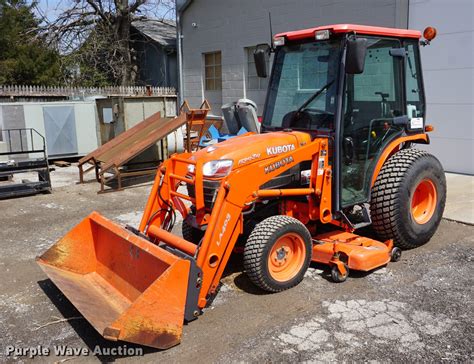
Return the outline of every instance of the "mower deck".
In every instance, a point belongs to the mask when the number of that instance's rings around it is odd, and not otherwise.
[[[333,266],[337,265],[341,262],[346,264],[348,268],[361,271],[369,271],[384,265],[388,263],[391,259],[391,254],[393,247],[393,242],[389,240],[383,243],[372,239],[347,232],[335,231],[318,235],[313,240],[313,250],[312,261]]]

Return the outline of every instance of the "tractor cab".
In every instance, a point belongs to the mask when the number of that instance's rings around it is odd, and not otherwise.
[[[263,116],[262,132],[283,130],[306,131],[314,138],[328,138],[332,147],[330,152],[333,169],[340,172],[334,174],[334,206],[336,210],[369,201],[371,182],[378,158],[388,144],[405,134],[424,132],[425,100],[419,50],[420,32],[416,31],[342,24],[279,34],[274,37],[274,58]],[[264,53],[260,48],[255,55],[258,75],[267,76],[266,63],[260,61]]]

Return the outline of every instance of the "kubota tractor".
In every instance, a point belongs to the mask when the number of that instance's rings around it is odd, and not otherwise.
[[[107,339],[128,341],[158,348],[167,348],[180,342],[183,322],[195,320],[217,292],[221,276],[233,251],[242,250],[245,271],[254,284],[270,293],[292,288],[301,281],[311,261],[330,265],[333,281],[343,282],[351,270],[370,271],[400,258],[401,250],[419,247],[432,237],[441,219],[445,203],[446,189],[444,172],[436,157],[412,145],[429,143],[427,132],[433,128],[425,123],[426,109],[419,48],[434,37],[434,28],[428,28],[423,41],[419,31],[342,24],[277,34],[274,39],[274,57],[260,134],[249,133],[197,151],[173,155],[160,166],[138,230],[121,227],[94,212],[37,259],[43,270],[94,327]],[[256,50],[255,59],[259,76],[266,76],[267,49]],[[356,229],[370,225],[378,240],[356,235]],[[170,233],[178,214],[183,215],[182,237]]]

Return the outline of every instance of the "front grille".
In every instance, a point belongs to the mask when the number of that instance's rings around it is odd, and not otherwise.
[[[208,180],[204,179],[203,184],[204,202],[206,210],[211,211],[214,205],[218,190],[220,186],[221,182],[220,180]],[[195,185],[187,185],[188,193],[190,197],[195,198]]]

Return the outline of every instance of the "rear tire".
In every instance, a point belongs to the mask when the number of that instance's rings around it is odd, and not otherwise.
[[[405,249],[411,249],[425,244],[434,234],[439,224],[443,214],[446,198],[446,181],[443,169],[439,161],[432,155],[425,151],[410,148],[402,150],[390,157],[381,170],[372,189],[371,202],[371,215],[375,232],[381,240],[393,239],[396,246]]]
[[[311,236],[308,230],[299,220],[288,216],[277,215],[268,218],[257,224],[248,238],[244,251],[244,267],[249,278],[255,285],[269,292],[279,292],[295,286],[301,282],[311,261],[312,253],[312,245]]]

